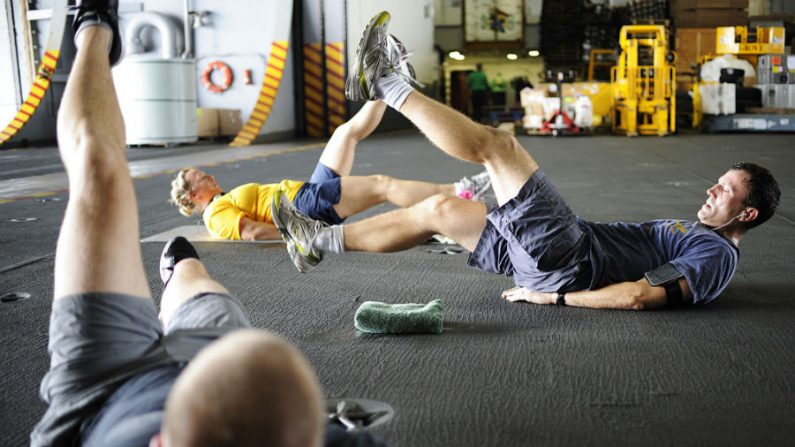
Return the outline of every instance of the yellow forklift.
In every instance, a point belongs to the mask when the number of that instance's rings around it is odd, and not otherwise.
[[[611,73],[613,96],[613,131],[627,136],[648,135],[664,136],[675,132],[676,86],[675,80],[674,55],[669,51],[666,30],[663,25],[628,25],[621,28],[619,41],[621,49],[617,65],[612,68]]]

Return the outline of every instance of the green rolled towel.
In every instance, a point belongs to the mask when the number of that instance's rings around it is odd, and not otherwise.
[[[357,330],[367,333],[391,334],[408,333],[442,333],[443,327],[443,304],[441,300],[437,299],[427,304],[390,304],[370,301],[362,303],[355,313],[354,323]]]

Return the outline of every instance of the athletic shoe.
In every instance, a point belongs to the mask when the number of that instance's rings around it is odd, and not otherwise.
[[[416,74],[414,68],[408,61],[409,56],[411,55],[400,40],[392,34],[388,34],[386,40],[386,47],[390,68],[410,82],[420,87],[424,87],[423,84],[416,80]]]
[[[113,33],[113,38],[109,54],[109,59],[111,66],[116,65],[121,59],[123,55],[122,48],[122,38],[119,30],[118,21],[118,0],[78,0],[75,11],[73,22],[74,37],[76,38],[81,29],[88,26],[103,25],[108,27]]]
[[[319,231],[328,225],[322,222],[314,220],[300,213],[291,203],[285,192],[279,191],[272,196],[271,209],[273,221],[287,245],[287,250],[295,266],[301,273],[305,273],[318,264],[323,258],[323,252],[313,247],[313,242]]]
[[[455,183],[456,194],[462,198],[475,201],[480,200],[481,196],[489,190],[491,186],[490,176],[486,170],[480,173],[471,177],[463,177],[462,179]]]
[[[376,92],[375,85],[376,81],[390,70],[391,65],[388,59],[387,50],[387,27],[391,17],[388,12],[382,11],[372,18],[365,29],[359,44],[354,61],[354,65],[349,76],[346,80],[345,91],[346,97],[351,101],[370,100],[375,99]]]
[[[195,249],[185,237],[177,236],[167,242],[162,252],[159,267],[160,275],[165,289],[173,274],[175,265],[179,262],[185,259],[199,259],[199,256]]]

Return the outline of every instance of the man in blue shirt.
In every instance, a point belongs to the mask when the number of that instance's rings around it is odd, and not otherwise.
[[[68,175],[70,195],[56,248],[54,298],[50,322],[50,369],[42,381],[40,393],[49,408],[31,433],[31,445],[146,446],[212,445],[217,446],[320,446],[325,442],[335,445],[383,445],[367,433],[349,434],[326,423],[319,383],[306,359],[284,339],[266,331],[252,329],[246,310],[226,289],[209,276],[193,247],[183,237],[174,238],[165,246],[159,268],[164,285],[160,314],[156,313],[141,259],[136,198],[125,155],[124,126],[109,69],[122,56],[116,0],[82,0],[75,12],[74,24],[77,53],[58,114],[59,150]]]
[[[380,26],[369,26],[358,53],[368,57],[358,58],[349,82],[381,99],[412,121],[438,148],[459,159],[484,165],[489,173],[499,207],[488,209],[485,204],[460,200],[450,196],[436,195],[414,206],[343,226],[322,226],[302,216],[283,197],[274,201],[274,219],[288,244],[288,250],[299,270],[305,271],[320,262],[324,254],[348,251],[397,252],[424,242],[435,233],[447,235],[472,252],[468,264],[484,271],[512,275],[517,286],[501,293],[506,300],[600,308],[647,309],[683,303],[704,303],[715,299],[727,286],[739,262],[738,244],[748,230],[768,220],[775,211],[781,194],[778,185],[768,170],[752,163],[740,163],[731,167],[707,192],[707,199],[698,212],[698,222],[663,220],[639,224],[623,223],[607,224],[583,221],[572,212],[527,151],[510,134],[474,123],[463,115],[415,91],[407,81],[395,73],[388,55],[367,42],[379,42],[378,33],[386,33],[387,20],[379,19]]]

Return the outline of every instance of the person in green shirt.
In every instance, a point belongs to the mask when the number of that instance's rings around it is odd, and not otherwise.
[[[506,106],[506,91],[507,83],[499,71],[491,82],[492,103],[496,106]]]
[[[484,113],[484,108],[488,101],[490,93],[488,80],[481,63],[476,64],[476,70],[468,75],[467,80],[467,86],[469,90],[472,107],[472,117],[474,121],[479,122],[482,120]]]

